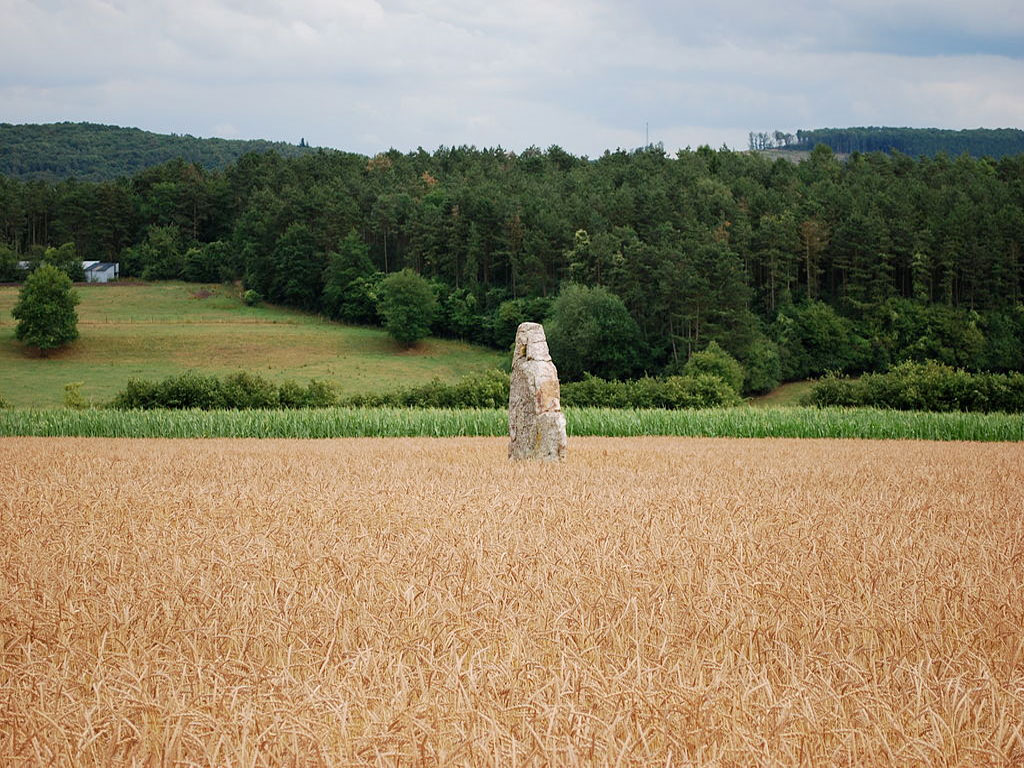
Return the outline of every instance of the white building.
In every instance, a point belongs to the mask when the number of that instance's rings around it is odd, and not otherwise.
[[[106,283],[119,277],[119,263],[92,261],[87,261],[82,263],[86,282],[93,283]]]
[[[84,273],[86,282],[93,283],[106,283],[119,277],[119,263],[103,262],[93,260],[91,261],[82,261],[82,266]],[[31,268],[32,262],[26,261],[19,261],[17,265],[22,270],[28,271]]]

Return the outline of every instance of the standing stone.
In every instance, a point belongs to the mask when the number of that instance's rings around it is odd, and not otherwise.
[[[510,437],[509,458],[514,460],[527,459],[550,461],[561,461],[567,450],[566,421],[560,407],[560,387],[555,366],[551,360],[543,327],[536,323],[521,323],[517,331],[513,355],[510,385],[509,416]]]

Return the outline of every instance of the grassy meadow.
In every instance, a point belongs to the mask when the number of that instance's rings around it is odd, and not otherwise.
[[[1010,766],[1024,764],[1024,496],[1024,445],[813,440],[577,439],[562,466],[507,462],[505,440],[492,438],[298,441],[258,440],[135,440],[5,438],[0,448],[0,755],[4,764],[70,766],[167,765],[269,766],[306,765]]]
[[[147,284],[76,285],[81,301],[78,307],[80,339],[43,360],[14,340],[15,322],[9,312],[16,302],[19,288],[0,286],[0,396],[16,407],[50,407],[62,405],[65,383],[83,381],[82,396],[98,402],[109,401],[131,377],[160,379],[191,369],[222,375],[246,368],[275,381],[320,379],[332,382],[345,394],[428,382],[436,377],[449,382],[469,372],[496,367],[504,357],[492,350],[448,340],[426,339],[411,350],[404,350],[379,329],[344,326],[292,310],[266,306],[246,307],[231,287],[170,282]]]
[[[784,383],[768,393],[753,397],[748,401],[752,407],[767,408],[798,406],[802,397],[810,392],[816,382],[808,380]]]

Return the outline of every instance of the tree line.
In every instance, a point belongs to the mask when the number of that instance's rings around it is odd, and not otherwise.
[[[749,132],[749,150],[785,149],[810,151],[819,144],[824,144],[838,153],[869,152],[899,153],[914,156],[933,156],[943,153],[954,156],[966,153],[975,157],[991,157],[997,159],[1010,155],[1024,153],[1024,131],[1017,129],[978,129],[954,130],[930,128],[868,127],[850,127],[807,130],[798,130],[795,134],[778,131],[770,132]]]
[[[272,151],[288,157],[301,155],[311,151],[303,138],[299,145],[261,140],[242,140],[159,134],[139,129],[89,123],[62,122],[51,124],[0,124],[0,174],[21,178],[54,181],[73,177],[81,181],[105,181],[136,173],[146,168],[179,158],[209,169],[223,169],[246,153]]]
[[[148,279],[237,280],[269,301],[356,323],[378,323],[377,293],[384,276],[407,269],[427,280],[437,302],[432,331],[505,348],[519,321],[551,319],[578,334],[577,348],[594,351],[573,364],[576,372],[614,378],[678,373],[690,355],[714,341],[744,365],[746,391],[763,391],[779,382],[834,371],[880,371],[899,361],[930,359],[975,370],[1020,370],[1024,365],[1024,311],[1020,305],[1024,238],[1024,155],[980,159],[855,153],[844,162],[821,144],[800,165],[749,153],[703,147],[668,155],[659,147],[607,152],[597,159],[573,156],[556,146],[513,153],[500,148],[444,147],[407,153],[392,150],[372,157],[325,150],[289,159],[275,153],[247,154],[220,172],[178,159],[113,181],[52,183],[0,177],[0,280],[18,279],[17,260],[42,263],[48,251],[72,242],[79,258],[120,261],[122,276]]]

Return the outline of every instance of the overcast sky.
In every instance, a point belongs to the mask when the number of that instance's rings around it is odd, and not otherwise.
[[[748,131],[869,125],[957,128],[1024,127],[1024,7],[1021,0],[778,0],[774,2],[661,0],[484,0],[0,0],[0,123],[89,121],[192,135],[300,141],[370,154],[392,147],[403,150],[463,144],[519,150],[556,144],[575,154],[597,155],[606,149],[638,147],[645,142],[645,129],[669,151],[702,144],[746,148]]]

